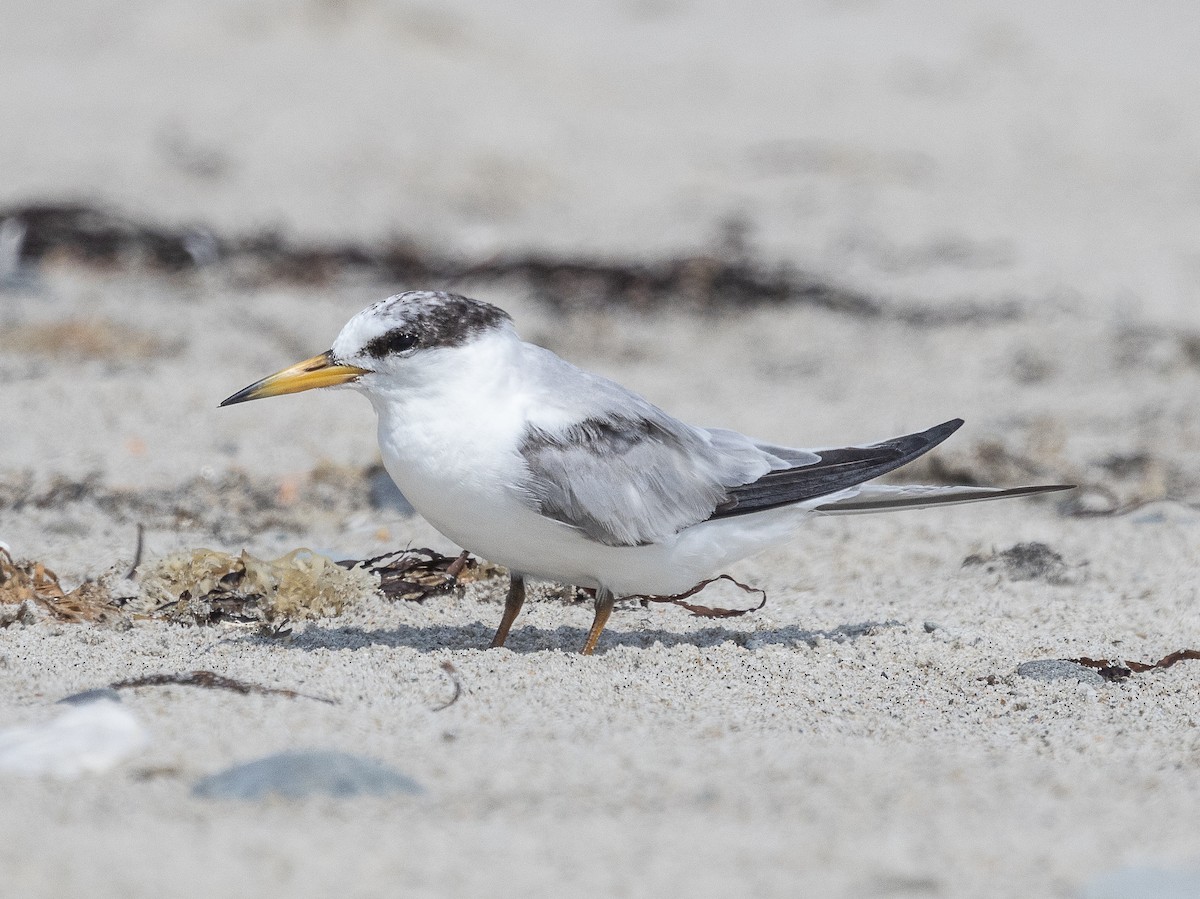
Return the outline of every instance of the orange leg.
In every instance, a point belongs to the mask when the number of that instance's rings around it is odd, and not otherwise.
[[[581,654],[592,655],[599,638],[611,614],[616,598],[614,594],[602,586],[597,592],[595,602],[595,614],[594,619]]]
[[[491,648],[502,647],[505,643],[512,625],[519,613],[525,600],[525,584],[522,576],[515,574],[510,574],[510,586],[506,596],[505,609],[500,624],[490,645]]]

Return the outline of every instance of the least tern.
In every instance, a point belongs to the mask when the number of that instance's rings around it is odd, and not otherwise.
[[[729,430],[689,426],[609,379],[583,371],[548,350],[521,340],[508,313],[493,305],[445,292],[411,291],[377,302],[350,319],[327,351],[256,382],[221,402],[222,406],[321,387],[349,386],[366,395],[377,413],[379,442],[386,470],[415,508],[449,540],[511,571],[505,609],[491,646],[502,646],[524,602],[527,576],[596,590],[595,616],[582,651],[591,655],[618,597],[635,595],[679,595],[731,563],[787,538],[809,514],[877,511],[1023,496],[1069,488],[1065,484],[1010,488],[899,486],[865,483],[928,452],[963,424],[958,418],[923,431],[874,444],[810,450],[772,445]]]

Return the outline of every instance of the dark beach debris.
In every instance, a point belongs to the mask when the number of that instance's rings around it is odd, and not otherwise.
[[[289,799],[301,799],[314,796],[348,798],[359,796],[420,795],[425,791],[416,781],[370,758],[329,750],[303,750],[282,752],[232,767],[198,781],[191,792],[195,797],[209,799],[260,800],[274,796]]]
[[[502,569],[482,562],[464,551],[456,556],[447,556],[427,548],[407,548],[403,550],[363,560],[344,560],[337,563],[345,568],[367,572],[379,578],[379,590],[388,599],[420,602],[431,596],[445,593],[469,582],[497,577],[502,573]]]
[[[194,267],[198,261],[188,247],[202,232],[197,229],[175,230],[153,226],[113,212],[79,203],[31,203],[0,210],[0,221],[15,221],[24,227],[21,261],[34,262],[56,255],[64,255],[89,264],[107,266],[138,264],[168,271],[176,271]]]
[[[289,642],[293,635],[293,629],[286,620],[272,623],[265,623],[258,629],[258,636],[266,640]]]
[[[1104,684],[1104,678],[1095,671],[1075,661],[1059,659],[1042,659],[1023,663],[1017,667],[1016,672],[1020,676],[1041,681],[1070,680],[1098,685]]]
[[[460,697],[462,692],[462,684],[457,670],[453,664],[449,660],[441,662],[441,670],[446,673],[450,680],[453,688],[452,694],[448,700],[441,704],[431,709],[431,711],[438,712],[450,707],[456,703]]]
[[[626,599],[641,599],[644,603],[657,602],[675,604],[700,617],[711,618],[726,618],[739,617],[762,608],[767,600],[766,591],[740,582],[729,575],[723,574],[702,581],[690,589],[682,593],[669,596],[633,595],[621,598]],[[729,581],[744,592],[760,594],[762,598],[758,605],[749,608],[737,609],[718,607],[713,607],[686,602],[686,600],[718,581]]]
[[[116,690],[163,686],[189,686],[202,688],[227,690],[244,695],[277,695],[295,699],[300,698],[309,699],[328,704],[336,704],[336,700],[286,689],[269,687],[243,681],[205,670],[198,670],[190,672],[153,674],[115,682],[109,685],[109,689]]]
[[[784,265],[771,267],[743,259],[724,258],[720,253],[640,261],[579,257],[557,257],[535,253],[502,256],[467,264],[449,274],[453,280],[491,281],[518,278],[526,283],[543,302],[562,310],[605,304],[650,308],[680,300],[701,308],[739,307],[755,304],[797,303],[868,318],[890,317],[919,319],[939,314],[931,308],[888,310],[877,300]]]
[[[1046,544],[1039,542],[1018,543],[1008,549],[986,555],[972,554],[963,559],[962,567],[982,567],[987,573],[999,573],[1013,581],[1039,580],[1056,585],[1066,585],[1076,583],[1081,579],[1079,573],[1066,563],[1062,556]]]
[[[1084,657],[1067,661],[1095,670],[1100,677],[1108,681],[1121,681],[1133,675],[1168,668],[1182,661],[1191,660],[1200,660],[1200,650],[1192,649],[1181,649],[1165,656],[1155,662],[1143,662],[1124,660],[1095,659]]]
[[[645,260],[550,255],[534,252],[474,258],[432,250],[411,239],[401,238],[373,244],[291,242],[275,232],[246,237],[222,237],[203,227],[174,228],[143,222],[111,210],[79,203],[32,203],[0,209],[0,221],[22,229],[18,263],[33,264],[58,257],[98,266],[138,267],[174,273],[224,264],[239,276],[260,283],[324,284],[343,274],[365,274],[391,284],[451,288],[461,281],[488,282],[519,280],[544,301],[561,309],[587,308],[602,304],[650,308],[669,302],[715,309],[769,303],[806,305],[864,318],[890,318],[921,326],[1009,320],[1019,317],[1022,309],[1015,303],[993,302],[942,308],[927,305],[887,303],[787,264],[769,265],[751,258],[744,241],[718,243],[710,253]]]
[[[14,559],[8,551],[0,546],[0,606],[13,606],[26,609],[29,602],[58,620],[71,623],[108,621],[120,618],[121,614],[108,588],[98,581],[86,581],[70,592],[63,589],[56,574],[41,562]],[[28,615],[15,612],[10,615],[0,613],[0,627],[28,619]]]

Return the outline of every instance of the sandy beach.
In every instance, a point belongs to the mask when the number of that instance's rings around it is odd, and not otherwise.
[[[749,12],[674,2],[611,3],[587,12],[530,2],[491,11],[455,3],[94,4],[61,21],[20,0],[0,33],[0,339],[0,542],[29,573],[41,562],[65,593],[98,582],[114,602],[102,620],[78,622],[0,581],[0,894],[25,897],[362,896],[1200,896],[1200,660],[1200,242],[1200,141],[1192,7],[1048,4],[755,3]],[[302,548],[338,561],[424,546],[453,559],[460,550],[383,488],[372,408],[358,395],[331,390],[219,409],[221,399],[272,371],[325,350],[351,314],[400,289],[448,287],[506,308],[525,337],[636,390],[681,419],[799,447],[868,443],[962,416],[963,429],[892,482],[1080,485],[1045,498],[874,516],[816,517],[795,541],[735,564],[729,574],[768,593],[764,608],[738,618],[704,619],[667,604],[620,603],[594,657],[579,656],[592,604],[566,586],[537,584],[504,649],[484,650],[503,609],[506,579],[486,567],[416,603],[356,588],[335,616],[205,623],[139,608],[148,574],[164,557],[203,549],[270,560]],[[216,798],[213,776],[277,752],[335,751],[376,766],[355,796]],[[758,600],[724,583],[697,596],[705,605],[747,607]],[[60,705],[65,696],[116,686],[93,703]]]

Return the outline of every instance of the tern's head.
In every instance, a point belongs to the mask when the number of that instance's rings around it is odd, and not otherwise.
[[[351,318],[336,338],[330,350],[260,380],[223,401],[221,406],[316,388],[353,384],[368,392],[420,381],[423,373],[436,366],[452,361],[452,352],[494,334],[511,331],[511,317],[498,307],[451,293],[426,291],[407,291],[376,303]]]

